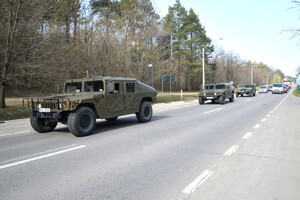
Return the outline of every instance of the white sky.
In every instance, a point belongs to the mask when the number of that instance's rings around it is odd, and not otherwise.
[[[299,21],[300,10],[290,9],[293,5],[290,0],[281,0],[277,1],[271,0],[211,0],[181,0],[181,4],[188,10],[192,8],[198,16],[201,24],[205,27],[208,35],[213,41],[223,37],[223,40],[216,42],[215,46],[220,46],[227,51],[231,51],[239,55],[242,59],[254,61],[258,63],[261,62],[275,69],[280,69],[286,75],[295,76],[295,70],[300,64],[300,50],[299,39],[294,39],[290,40],[292,33],[283,31],[292,28],[300,28],[300,19]],[[175,0],[153,0],[154,7],[161,17],[165,16],[168,12],[168,7],[175,5]]]

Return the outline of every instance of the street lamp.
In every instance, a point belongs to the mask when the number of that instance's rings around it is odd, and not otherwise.
[[[148,81],[148,69],[151,68],[152,68],[152,88],[153,86],[153,70],[154,66],[151,64],[149,64],[147,70],[147,83]],[[148,84],[149,86],[149,83]]]
[[[202,79],[203,86],[203,91],[205,88],[205,71],[204,60],[205,62],[204,57],[204,46],[202,49],[202,67],[203,73],[202,71],[203,75],[203,78],[202,76],[203,80]],[[223,39],[224,38],[222,38],[212,41],[212,43]]]

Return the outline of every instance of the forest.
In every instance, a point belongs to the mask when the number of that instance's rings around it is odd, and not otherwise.
[[[174,77],[171,83],[172,90],[199,91],[202,86],[202,66],[204,62],[206,83],[233,81],[235,86],[240,83],[250,83],[250,74],[253,69],[253,82],[258,85],[276,82],[280,82],[284,75],[281,71],[272,68],[263,63],[241,59],[238,54],[215,47],[214,41],[206,34],[205,27],[193,9],[187,10],[181,4],[180,0],[176,0],[175,5],[170,5],[167,16],[159,16],[151,0],[92,0],[88,1],[78,0],[0,0],[0,70],[1,78],[0,107],[5,108],[5,97],[53,94],[57,85],[61,86],[66,79],[80,78],[85,77],[88,70],[91,75],[96,75],[116,77],[133,77],[145,83],[152,84],[157,90],[161,90],[163,77]],[[168,90],[169,83],[164,86]]]

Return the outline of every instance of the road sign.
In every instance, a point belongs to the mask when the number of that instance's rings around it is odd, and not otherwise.
[[[163,75],[162,77],[162,81],[165,82],[174,82],[174,74],[166,74],[168,75]]]

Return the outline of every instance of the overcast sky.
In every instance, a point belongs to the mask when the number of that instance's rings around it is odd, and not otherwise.
[[[223,37],[223,40],[216,42],[215,46],[220,46],[227,51],[231,51],[239,55],[242,59],[247,60],[256,61],[257,63],[262,62],[271,67],[282,70],[285,75],[295,76],[295,70],[300,64],[300,45],[297,39],[289,39],[293,35],[289,32],[283,31],[292,28],[300,28],[300,23],[299,16],[300,10],[290,9],[293,5],[290,0],[281,0],[277,1],[271,0],[181,0],[181,4],[188,10],[192,8],[198,16],[201,24],[205,27],[208,35],[213,41]],[[153,0],[154,6],[161,17],[165,16],[168,12],[168,7],[175,5],[175,0]]]

